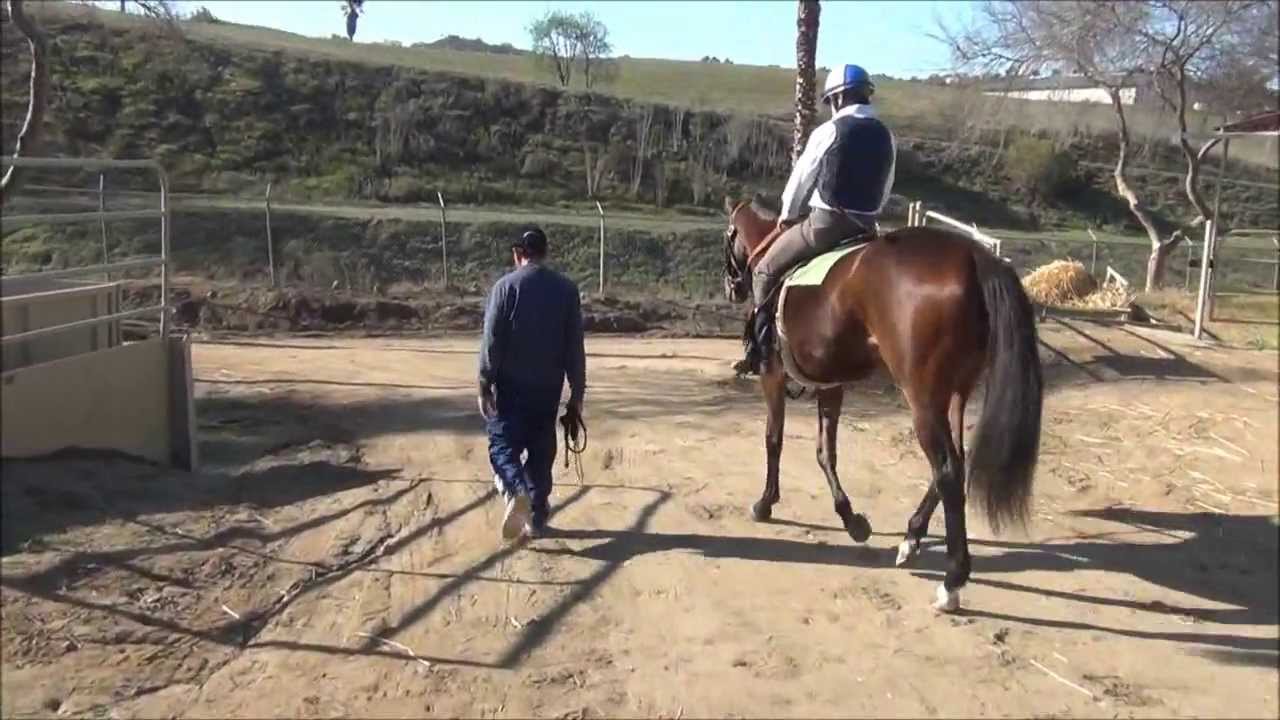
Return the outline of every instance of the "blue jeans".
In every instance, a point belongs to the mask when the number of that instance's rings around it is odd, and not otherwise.
[[[552,470],[557,451],[556,430],[561,388],[536,388],[513,386],[499,382],[496,391],[497,413],[486,422],[491,466],[508,494],[527,493],[531,498],[533,522],[539,524],[545,522],[549,513],[549,500],[553,483]],[[521,455],[526,452],[528,457],[522,464]]]

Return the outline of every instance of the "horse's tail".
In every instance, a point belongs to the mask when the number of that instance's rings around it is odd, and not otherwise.
[[[988,320],[986,395],[974,443],[969,454],[968,481],[970,495],[983,507],[992,530],[998,533],[1001,527],[1012,522],[1025,525],[1040,442],[1043,385],[1034,310],[1015,271],[985,248],[978,247],[973,254]]]

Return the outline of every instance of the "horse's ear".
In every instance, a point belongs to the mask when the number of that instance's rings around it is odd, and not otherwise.
[[[724,208],[726,213],[732,215],[735,205],[731,197],[726,195],[724,198]]]

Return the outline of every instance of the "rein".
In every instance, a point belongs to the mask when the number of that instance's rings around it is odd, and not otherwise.
[[[575,472],[579,485],[584,484],[584,473],[582,463],[582,456],[587,446],[587,428],[580,414],[567,412],[559,420],[562,427],[566,452],[564,457],[565,469],[569,469],[572,455]]]
[[[749,255],[747,259],[747,264],[748,268],[753,267],[758,258],[762,257],[766,253],[781,234],[782,229],[775,229],[764,238],[761,242]]]

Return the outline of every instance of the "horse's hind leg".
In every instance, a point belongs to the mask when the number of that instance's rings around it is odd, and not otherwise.
[[[926,534],[932,515],[940,500],[940,496],[932,479],[925,494],[913,515],[908,520],[905,538],[899,545],[896,563],[899,567],[905,566],[917,557],[920,551],[921,542]]]
[[[968,549],[965,517],[964,468],[960,454],[949,431],[947,415],[941,408],[924,405],[915,408],[914,423],[919,442],[933,469],[933,483],[943,503],[946,525],[946,541],[949,566],[943,583],[938,589],[935,609],[950,612],[959,607],[959,590],[968,582],[971,561]]]
[[[896,563],[900,567],[908,564],[919,554],[921,542],[927,533],[931,518],[941,498],[936,485],[931,479],[929,486],[917,509],[908,521],[905,538],[899,547]],[[968,393],[956,393],[952,397],[948,413],[948,418],[960,464],[963,468],[964,462],[963,421]]]
[[[852,512],[850,501],[840,485],[837,473],[837,433],[844,392],[842,386],[818,391],[819,440],[817,450],[817,459],[826,476],[832,496],[835,511],[842,521],[846,530],[855,542],[862,543],[869,539],[871,532],[871,526],[865,515]]]
[[[772,506],[780,500],[779,480],[780,458],[782,448],[785,417],[785,374],[779,360],[775,357],[768,362],[760,380],[768,411],[766,434],[767,469],[765,486],[762,496],[752,507],[752,515],[755,520],[761,522],[769,520],[771,516]]]

